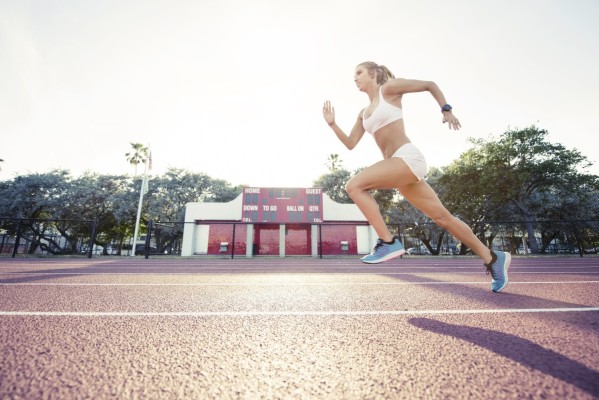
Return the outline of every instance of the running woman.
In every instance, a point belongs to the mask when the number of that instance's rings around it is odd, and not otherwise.
[[[403,120],[402,99],[404,94],[428,91],[439,105],[443,116],[442,122],[448,124],[449,129],[458,130],[461,126],[439,87],[434,82],[417,80],[396,78],[385,66],[369,61],[358,65],[355,70],[354,81],[359,90],[369,95],[370,104],[359,112],[357,120],[348,136],[335,122],[335,109],[327,99],[323,106],[323,117],[341,142],[351,151],[358,144],[365,132],[370,132],[382,153],[384,159],[364,169],[347,182],[345,190],[367,219],[379,237],[373,252],[363,257],[361,261],[371,264],[379,263],[405,254],[405,249],[397,236],[393,236],[383,219],[377,203],[369,190],[397,188],[404,198],[482,258],[488,274],[492,276],[491,288],[494,293],[504,289],[508,282],[508,269],[512,256],[506,252],[494,252],[484,245],[466,224],[452,215],[443,205],[436,194],[424,178],[427,172],[427,165],[423,155],[411,142],[406,134]]]

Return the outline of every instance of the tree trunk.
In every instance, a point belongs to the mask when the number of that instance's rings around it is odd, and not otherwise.
[[[531,254],[538,254],[538,243],[535,235],[534,226],[532,222],[531,221],[527,221],[526,220],[525,225],[528,235],[528,244]]]

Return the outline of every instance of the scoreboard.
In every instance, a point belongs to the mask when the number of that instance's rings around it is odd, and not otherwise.
[[[244,222],[287,223],[322,223],[322,188],[261,188],[247,187],[243,189],[242,220]]]

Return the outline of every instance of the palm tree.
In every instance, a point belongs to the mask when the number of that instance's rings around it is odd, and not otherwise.
[[[341,168],[342,168],[343,161],[340,158],[339,154],[333,153],[334,154],[330,154],[327,160],[326,166],[327,166],[330,172],[334,172]]]
[[[125,154],[129,163],[135,167],[135,176],[137,176],[137,168],[138,164],[144,163],[148,154],[149,148],[142,144],[129,142],[132,147],[133,151]]]

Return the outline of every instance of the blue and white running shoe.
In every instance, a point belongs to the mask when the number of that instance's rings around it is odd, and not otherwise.
[[[361,258],[361,261],[365,263],[372,264],[380,263],[397,257],[401,256],[406,253],[405,249],[397,236],[395,236],[391,244],[385,242],[381,239],[378,240],[373,252]]]
[[[507,286],[508,282],[508,270],[511,260],[511,254],[507,252],[499,252],[495,253],[491,253],[495,255],[494,260],[489,264],[484,264],[487,269],[487,274],[491,274],[492,278],[491,285],[491,290],[494,292],[499,292]]]

